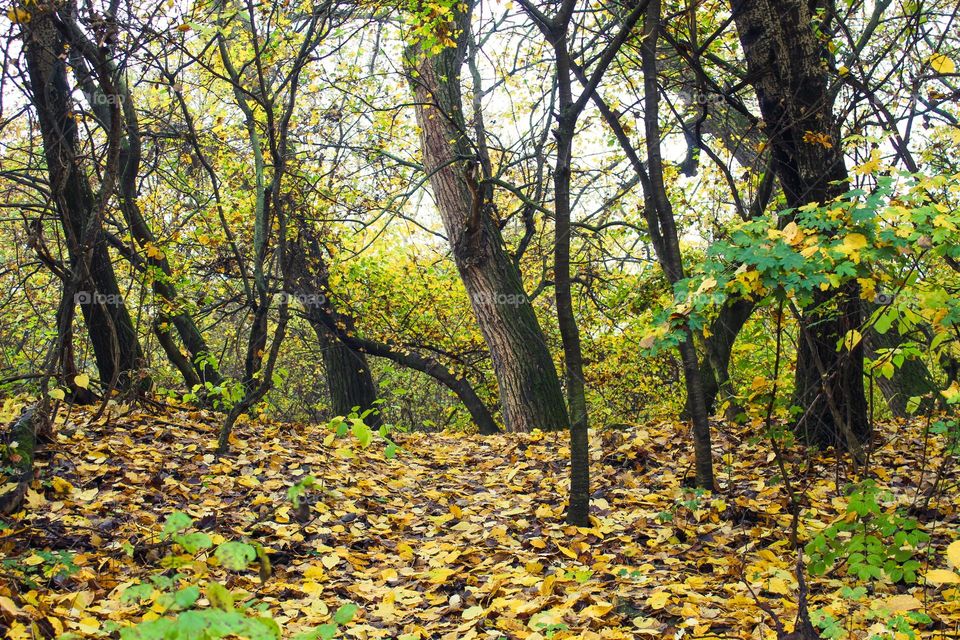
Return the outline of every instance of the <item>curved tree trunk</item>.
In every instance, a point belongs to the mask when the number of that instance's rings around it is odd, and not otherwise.
[[[336,311],[329,297],[330,293],[325,264],[318,244],[302,226],[299,237],[291,246],[284,269],[285,286],[290,293],[298,297],[304,307],[307,320],[318,334],[323,331],[334,336],[360,358],[365,354],[388,359],[400,365],[429,375],[455,393],[468,411],[481,434],[492,435],[500,432],[493,418],[468,381],[457,377],[446,367],[431,357],[422,355],[405,348],[358,337],[353,331],[353,320]],[[365,385],[359,381],[350,386],[359,388]],[[350,371],[356,371],[352,366]]]
[[[74,302],[79,303],[88,331],[101,381],[126,389],[147,385],[149,381],[139,376],[143,358],[137,335],[119,288],[102,229],[102,216],[78,155],[78,136],[67,77],[65,57],[65,40],[48,9],[39,7],[31,11],[31,20],[22,24],[25,54],[33,104],[36,110],[41,131],[51,190],[67,241],[71,275],[78,287]]]
[[[120,142],[118,191],[120,210],[131,235],[141,249],[155,245],[156,238],[142,214],[137,199],[137,180],[139,175],[142,153],[141,136],[137,114],[130,91],[111,62],[102,60],[104,54],[81,30],[71,16],[64,20],[71,45],[70,57],[80,88],[87,98],[90,108],[105,131],[110,132],[113,113],[108,106],[110,102],[97,85],[95,74],[97,69],[111,74],[119,95],[123,117],[123,136]],[[174,281],[172,269],[165,253],[146,251],[146,264],[157,272],[144,269],[154,293],[165,302],[154,325],[155,333],[169,359],[180,372],[189,388],[207,381],[217,385],[223,380],[218,370],[208,362],[209,349],[193,318],[182,307]],[[164,325],[172,325],[176,330],[187,353],[186,358],[176,346]]]
[[[416,117],[420,128],[424,164],[451,246],[455,262],[469,297],[481,332],[489,349],[498,383],[506,428],[510,431],[557,430],[568,428],[567,410],[555,367],[536,316],[523,288],[519,272],[505,251],[499,231],[489,214],[482,190],[482,179],[476,154],[467,135],[461,95],[460,72],[464,57],[470,15],[457,4],[451,24],[444,26],[457,36],[457,47],[446,47],[437,53],[424,51],[420,43],[410,44],[405,53],[404,60],[416,106]]]
[[[810,203],[824,203],[846,192],[847,174],[839,137],[839,128],[833,114],[834,95],[822,62],[827,52],[815,32],[810,3],[805,0],[732,0],[731,8],[771,145],[773,166],[784,192],[788,207],[795,208]],[[862,443],[870,434],[863,380],[863,344],[840,353],[836,346],[849,330],[859,329],[862,323],[858,285],[854,281],[838,291],[821,292],[810,307],[803,310],[797,360],[794,403],[805,410],[797,429],[808,441],[822,445],[842,445],[855,452],[860,447],[847,436],[851,434]],[[825,136],[822,141],[808,139],[809,133]]]

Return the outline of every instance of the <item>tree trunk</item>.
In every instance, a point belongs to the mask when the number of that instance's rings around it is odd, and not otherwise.
[[[708,414],[716,411],[718,404],[727,401],[733,401],[735,391],[730,380],[729,369],[733,346],[739,333],[755,308],[755,303],[742,298],[737,298],[720,309],[718,317],[710,324],[710,335],[704,338],[705,354],[700,365],[701,377],[703,381],[703,391]]]
[[[488,204],[483,198],[477,158],[466,132],[460,84],[460,70],[463,62],[469,14],[456,5],[452,23],[437,28],[457,33],[457,47],[445,47],[439,53],[425,52],[419,42],[408,46],[404,58],[416,106],[416,116],[420,128],[424,164],[452,250],[455,262],[469,297],[482,334],[490,351],[500,393],[505,425],[509,431],[556,430],[568,428],[567,412],[555,367],[534,311],[525,293],[519,273],[504,249],[499,230],[489,215]]]
[[[322,353],[329,396],[333,412],[344,417],[356,409],[360,414],[369,409],[373,410],[364,420],[367,425],[378,429],[382,423],[382,419],[374,404],[377,398],[376,389],[366,357],[363,353],[355,350],[345,344],[321,322],[313,321],[311,324],[317,336]],[[352,317],[340,315],[346,323],[344,330],[351,333],[355,330]]]
[[[785,194],[787,207],[795,208],[812,202],[823,204],[847,191],[847,178],[838,127],[833,114],[834,95],[822,62],[827,52],[815,33],[810,3],[804,0],[731,0],[732,11],[771,146],[773,166]],[[798,425],[799,432],[815,445],[843,444],[857,448],[845,434],[852,434],[862,441],[868,437],[869,426],[863,380],[863,344],[842,352],[836,346],[849,330],[862,327],[858,285],[854,282],[836,291],[821,292],[810,307],[804,310],[798,351],[794,402],[805,411]],[[811,139],[808,133],[825,137]]]
[[[80,88],[87,98],[90,108],[105,131],[109,133],[114,112],[108,107],[111,98],[119,97],[123,119],[123,137],[120,142],[118,192],[120,210],[130,233],[141,249],[155,244],[156,239],[138,205],[136,184],[139,175],[142,153],[141,137],[136,109],[128,88],[113,64],[104,59],[105,54],[81,30],[71,16],[64,20],[71,46],[70,58]],[[174,281],[172,269],[165,254],[148,252],[145,261],[159,273],[144,269],[153,291],[166,305],[161,309],[154,327],[156,335],[172,363],[181,373],[188,388],[207,381],[219,386],[223,379],[217,369],[208,362],[209,349],[193,318],[182,306]],[[97,71],[110,74],[119,96],[105,96],[98,85],[95,75]],[[188,354],[185,358],[161,325],[171,324],[176,330]],[[183,365],[186,358],[188,366]]]
[[[77,125],[73,115],[65,61],[65,41],[48,9],[38,7],[31,11],[31,20],[21,25],[25,44],[25,56],[33,101],[42,135],[52,195],[66,236],[72,278],[78,285],[76,299],[80,306],[88,330],[101,380],[106,384],[115,384],[122,389],[148,385],[148,380],[137,375],[144,361],[138,338],[118,285],[102,229],[101,213],[78,156]]]

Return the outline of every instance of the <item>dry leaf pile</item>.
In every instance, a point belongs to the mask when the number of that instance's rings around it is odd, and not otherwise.
[[[131,623],[163,612],[119,598],[124,588],[158,572],[169,547],[159,539],[164,520],[172,511],[185,511],[213,539],[244,540],[263,545],[272,565],[227,578],[202,552],[180,571],[200,577],[215,576],[263,604],[289,634],[326,622],[340,605],[353,601],[360,610],[341,635],[351,638],[513,638],[774,637],[771,625],[747,585],[790,625],[796,612],[795,553],[789,548],[787,500],[768,443],[751,430],[717,425],[718,492],[702,495],[684,486],[690,471],[689,437],[683,425],[667,422],[593,433],[593,529],[578,529],[562,524],[568,454],[564,434],[509,435],[485,438],[430,434],[395,433],[401,452],[391,460],[377,439],[366,449],[349,437],[331,442],[329,427],[251,421],[238,428],[230,456],[217,460],[213,454],[218,416],[192,410],[149,411],[114,407],[94,422],[85,410],[73,410],[59,426],[58,440],[39,457],[40,478],[28,495],[28,506],[0,531],[0,556],[23,566],[47,566],[51,552],[70,551],[75,571],[36,577],[32,588],[6,569],[0,575],[0,624],[11,638],[102,635],[107,622]],[[842,566],[810,583],[812,607],[824,607],[857,637],[868,637],[879,612],[924,610],[933,618],[931,633],[955,630],[960,619],[960,600],[955,586],[874,584],[858,603],[841,596],[841,590],[854,584]],[[883,446],[874,454],[870,471],[896,504],[911,505],[929,484],[940,461],[939,440],[924,436],[922,425],[883,424]],[[799,534],[802,540],[846,514],[834,461],[823,457],[792,479],[807,495]],[[955,535],[959,497],[951,470],[944,480],[950,500],[933,501],[918,517],[933,537],[923,571],[945,571],[949,565],[942,551]],[[310,474],[319,480],[296,509],[286,495],[288,488]]]

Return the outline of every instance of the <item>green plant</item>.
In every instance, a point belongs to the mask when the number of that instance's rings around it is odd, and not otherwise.
[[[74,562],[74,557],[71,552],[64,550],[37,550],[0,560],[0,566],[7,573],[15,577],[18,581],[32,589],[39,588],[39,581],[66,578],[77,572],[79,568]]]
[[[904,515],[900,509],[887,509],[883,503],[886,496],[871,479],[853,486],[850,490],[846,517],[828,527],[807,544],[805,550],[809,558],[809,572],[816,576],[823,575],[840,560],[846,561],[849,573],[860,580],[880,580],[885,578],[893,582],[915,583],[920,562],[913,559],[918,547],[929,540],[929,535],[919,528],[917,521]]]
[[[150,606],[151,610],[161,613],[161,617],[145,621],[119,630],[121,640],[217,640],[228,637],[245,638],[249,640],[279,640],[281,633],[280,625],[268,615],[266,603],[258,603],[253,599],[245,600],[246,593],[232,591],[216,580],[197,580],[185,573],[177,572],[170,574],[168,569],[190,565],[196,554],[212,555],[225,571],[240,573],[246,571],[253,562],[260,560],[260,580],[266,580],[269,575],[269,561],[261,546],[238,541],[227,541],[215,546],[212,536],[192,529],[193,519],[181,512],[174,512],[168,516],[161,533],[161,542],[171,544],[170,554],[160,561],[167,570],[152,576],[146,581],[128,587],[121,595],[121,601]],[[348,603],[338,609],[330,622],[296,636],[295,640],[330,640],[337,635],[339,628],[351,621],[357,610],[356,604]],[[208,606],[200,606],[201,596],[206,596]]]
[[[376,407],[369,408],[360,413],[359,407],[353,407],[352,411],[345,417],[337,416],[330,421],[329,425],[333,432],[325,439],[324,444],[328,446],[332,445],[335,439],[345,437],[348,433],[353,435],[364,449],[372,443],[374,434],[378,435],[386,444],[383,455],[387,458],[394,458],[399,451],[398,445],[387,436],[394,430],[393,425],[384,423],[375,432],[370,426],[366,424],[365,419],[372,414],[379,411]]]

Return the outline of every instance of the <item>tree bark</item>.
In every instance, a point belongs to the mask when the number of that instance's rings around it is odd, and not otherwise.
[[[71,275],[78,285],[75,302],[79,304],[87,327],[100,377],[105,384],[115,384],[121,389],[149,386],[149,381],[139,375],[144,360],[138,338],[118,285],[102,229],[102,215],[78,154],[78,136],[66,70],[65,39],[57,27],[49,8],[37,6],[30,11],[31,19],[22,25],[26,62],[32,98],[40,126],[52,195],[66,236]]]
[[[460,81],[470,14],[457,4],[451,23],[436,28],[456,35],[456,47],[447,46],[437,53],[424,51],[419,41],[406,48],[404,60],[415,101],[425,168],[450,242],[455,262],[471,302],[480,330],[489,349],[498,383],[505,425],[509,431],[558,430],[568,428],[567,412],[555,367],[536,316],[523,288],[519,272],[504,249],[499,230],[492,219],[482,193],[482,175],[465,126]]]
[[[321,322],[312,321],[311,325],[317,336],[322,353],[331,408],[335,414],[345,416],[355,410],[361,413],[367,410],[372,410],[364,420],[367,425],[377,428],[382,424],[382,419],[376,407],[377,392],[365,354],[350,347],[342,341]],[[344,331],[354,333],[353,318],[340,314],[345,323]]]
[[[782,187],[788,207],[795,208],[810,203],[823,204],[846,192],[848,176],[842,152],[839,129],[833,113],[834,95],[822,62],[827,52],[814,31],[810,3],[805,0],[731,0],[732,11],[771,146],[773,167]],[[794,402],[805,412],[796,427],[811,444],[856,447],[845,435],[851,433],[863,442],[870,434],[863,380],[863,344],[841,351],[836,347],[849,330],[862,327],[858,285],[854,281],[837,291],[819,292],[810,306],[804,310],[798,350]]]
[[[700,365],[701,376],[703,381],[703,392],[708,413],[715,412],[719,403],[733,400],[735,393],[729,374],[729,369],[732,352],[736,339],[755,307],[754,303],[743,298],[736,298],[721,308],[717,318],[710,324],[710,335],[703,341],[705,353]]]

